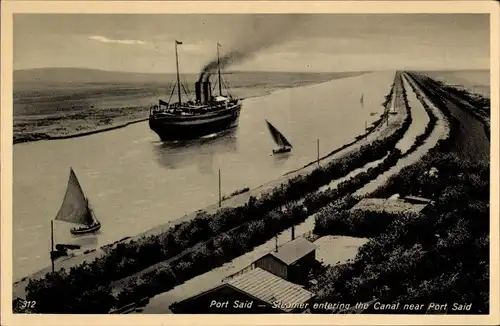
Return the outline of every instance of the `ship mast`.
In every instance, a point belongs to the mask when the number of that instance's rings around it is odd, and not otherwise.
[[[217,52],[218,70],[218,77],[219,91],[219,95],[222,96],[222,86],[221,77],[220,64],[219,47],[221,46],[217,41]]]
[[[180,44],[182,44],[182,42],[175,40],[175,49],[176,61],[177,79],[177,84],[178,96],[179,108],[181,105],[181,88],[179,70],[179,64],[177,46]]]

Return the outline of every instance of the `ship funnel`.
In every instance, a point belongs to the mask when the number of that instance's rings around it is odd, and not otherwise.
[[[202,82],[198,81],[195,84],[196,101],[197,103],[201,103],[202,101]]]
[[[210,102],[212,96],[211,91],[211,84],[209,81],[205,81],[204,83],[203,81],[203,87],[204,103],[207,104]]]

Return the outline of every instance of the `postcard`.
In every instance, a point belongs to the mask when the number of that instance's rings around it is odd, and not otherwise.
[[[493,324],[499,322],[498,162],[499,8],[495,2],[340,1],[336,2],[140,1],[7,1],[2,3],[1,217],[2,221],[2,324],[9,325],[204,325]]]

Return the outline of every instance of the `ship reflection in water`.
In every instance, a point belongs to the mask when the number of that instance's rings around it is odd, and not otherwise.
[[[198,139],[172,142],[156,142],[152,143],[155,156],[158,162],[163,166],[170,169],[174,169],[183,168],[190,165],[197,165],[199,169],[202,173],[212,173],[214,170],[214,161],[216,156],[220,154],[233,153],[237,153],[237,140],[236,135],[237,127],[219,133],[206,136]]]

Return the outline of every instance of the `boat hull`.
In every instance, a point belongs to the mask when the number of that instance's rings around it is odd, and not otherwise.
[[[287,153],[291,152],[291,148],[289,147],[285,147],[287,148],[282,148],[273,150],[273,154],[278,154]]]
[[[51,259],[55,260],[61,257],[67,256],[68,255],[67,250],[54,250],[50,252]]]
[[[162,141],[184,140],[195,139],[229,129],[237,126],[241,108],[241,104],[237,104],[228,109],[197,116],[183,116],[161,115],[154,115],[149,118],[149,128],[159,136]]]
[[[72,229],[70,231],[71,234],[74,235],[81,235],[90,233],[94,233],[100,230],[101,226],[101,224],[99,223],[86,228]]]

